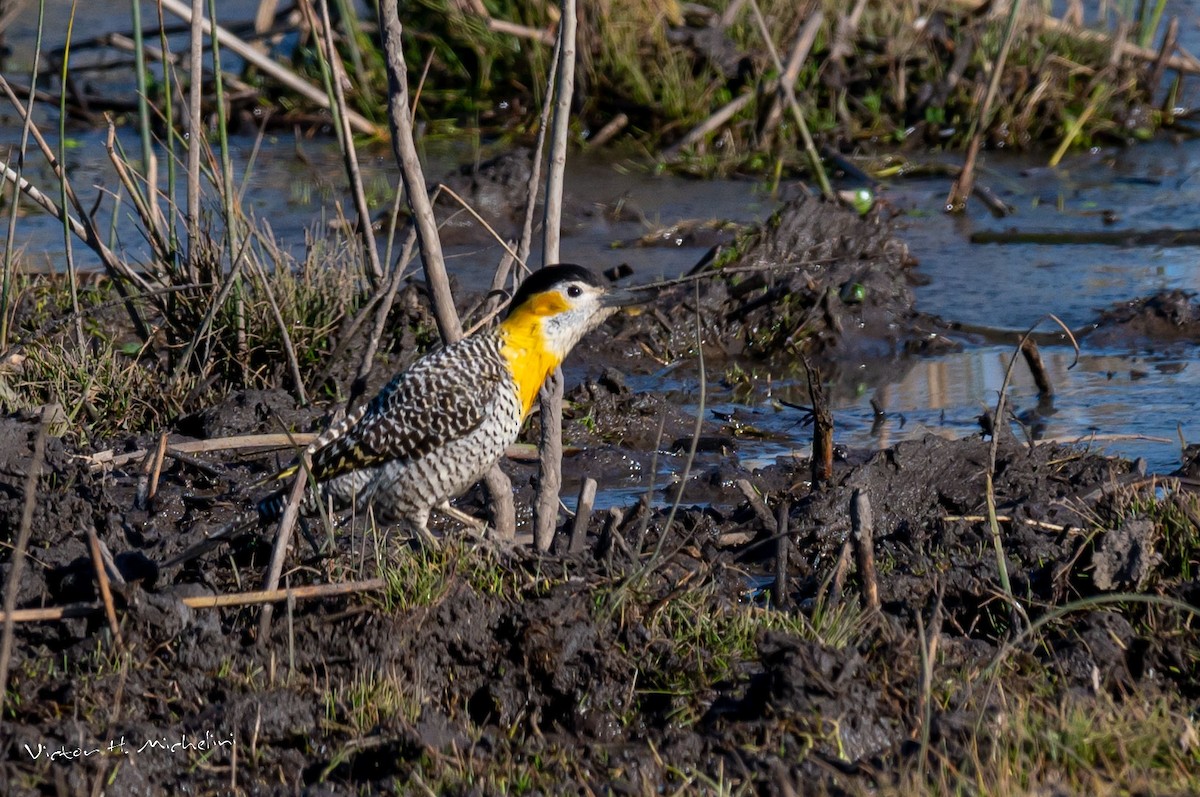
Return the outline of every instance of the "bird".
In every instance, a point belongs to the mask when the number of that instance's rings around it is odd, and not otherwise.
[[[623,307],[644,302],[647,298],[638,292],[608,285],[589,269],[575,264],[556,264],[532,272],[517,288],[502,322],[426,354],[394,377],[376,396],[327,429],[308,446],[298,463],[276,473],[270,482],[292,478],[307,461],[311,484],[299,506],[300,516],[315,517],[324,506],[338,512],[373,510],[380,519],[407,523],[423,540],[432,540],[427,524],[432,510],[463,494],[486,474],[516,439],[545,381],[583,337]],[[162,566],[166,568],[186,562],[250,526],[278,520],[287,505],[289,488],[279,488],[259,501],[254,508]]]

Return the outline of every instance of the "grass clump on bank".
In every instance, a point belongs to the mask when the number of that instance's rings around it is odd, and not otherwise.
[[[780,91],[781,66],[792,84],[799,111],[819,146],[842,152],[963,148],[978,128],[987,146],[1012,149],[1084,147],[1146,138],[1174,122],[1179,76],[1200,72],[1200,62],[1175,49],[1160,3],[1124,4],[1099,21],[1051,17],[1041,4],[1024,3],[1010,46],[1006,45],[1009,5],[972,1],[846,4],[837,0],[703,0],[612,0],[580,8],[579,72],[574,115],[577,140],[588,141],[599,133],[683,170],[705,175],[736,170],[770,173],[806,171],[797,122]],[[432,134],[523,135],[536,128],[559,15],[556,2],[422,0],[407,7],[405,54],[419,88],[418,118]],[[377,25],[346,7],[347,15],[333,20],[337,46],[344,61],[347,105],[378,132],[387,82]],[[261,120],[264,108],[275,108],[266,123],[328,127],[330,117],[259,69],[247,69],[240,80],[259,89],[230,97],[230,122]],[[329,65],[319,46],[321,24],[296,13],[277,28],[297,33],[287,67],[313,86],[327,85]],[[984,94],[1000,62],[996,94],[1005,101],[981,114]],[[80,98],[80,113],[93,114],[103,98]],[[771,39],[769,48],[756,18],[759,10]],[[145,40],[157,40],[157,30],[146,30]],[[151,88],[163,81],[151,74]]]

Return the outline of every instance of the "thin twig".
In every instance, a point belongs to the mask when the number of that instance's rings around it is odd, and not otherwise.
[[[182,604],[194,609],[204,609],[254,605],[292,600],[330,597],[384,590],[388,587],[385,579],[376,578],[367,580],[338,583],[319,584],[272,590],[262,590],[206,596],[185,596],[180,599]],[[101,610],[101,606],[94,604],[74,604],[67,606],[12,610],[0,617],[0,622],[9,623],[57,621],[62,619],[91,616]]]
[[[1012,0],[1004,36],[998,55],[993,64],[985,96],[977,108],[977,114],[972,121],[971,132],[962,170],[952,186],[950,193],[946,201],[946,210],[952,212],[962,212],[971,193],[975,174],[975,167],[984,136],[991,119],[992,109],[1003,73],[1006,60],[1015,38],[1016,22],[1021,12],[1022,0]]]
[[[365,392],[376,354],[383,335],[392,306],[402,280],[405,267],[412,257],[416,242],[416,231],[411,229],[403,247],[400,257],[392,271],[376,312],[375,323],[359,364],[359,368],[351,385],[347,402],[348,407],[353,405]]]
[[[1019,616],[1028,627],[1029,619],[1023,607],[1017,600],[1012,590],[1007,567],[1006,556],[1001,535],[996,505],[994,478],[1000,437],[1008,425],[1004,415],[1008,387],[1017,357],[1014,353],[1005,371],[995,409],[988,464],[985,475],[985,495],[988,521],[996,557],[998,577],[1004,594],[1013,610],[1014,626]],[[1022,337],[1019,347],[1030,337],[1043,320],[1050,319],[1063,329],[1074,348],[1075,360],[1070,367],[1078,361],[1079,348],[1071,331],[1056,315],[1048,314],[1028,329]]]
[[[96,579],[111,633],[118,649],[124,648],[124,644],[120,631],[120,625],[117,618],[108,576],[101,553],[99,541],[95,528],[88,523],[86,534]]]
[[[563,189],[575,69],[577,20],[575,0],[562,0],[559,33],[561,47],[548,164],[543,225],[543,266],[559,262]],[[534,532],[535,546],[540,552],[549,550],[557,524],[561,480],[562,434],[561,426],[563,381],[561,368],[556,368],[540,392],[541,430],[538,488],[534,509]]]
[[[819,8],[812,11],[803,25],[799,28],[780,81],[781,85],[795,86],[801,70],[811,50],[824,19],[823,12]],[[766,137],[772,134],[781,121],[783,112],[782,104],[787,101],[785,94],[780,87],[772,101],[770,110],[762,127],[762,135]]]
[[[34,444],[33,455],[28,468],[23,493],[22,512],[15,545],[11,554],[9,570],[5,587],[3,631],[0,635],[0,717],[5,716],[4,705],[8,693],[7,686],[10,664],[12,660],[13,628],[13,613],[24,570],[26,552],[31,532],[32,520],[37,494],[37,485],[44,461],[46,439],[50,415],[44,410]]]
[[[385,2],[379,5],[383,20],[382,30],[389,80],[389,119],[394,153],[401,170],[406,195],[412,214],[422,257],[425,276],[430,288],[435,316],[443,342],[449,345],[462,337],[462,329],[453,303],[436,221],[428,195],[424,175],[413,136],[413,126],[406,69],[402,45],[403,30],[395,3]]]
[[[343,84],[348,78],[344,65],[334,44],[327,0],[320,0],[322,39],[325,49],[324,57],[331,69],[330,82],[333,93],[332,109],[338,126],[338,140],[342,150],[343,161],[358,216],[358,230],[367,256],[369,278],[376,289],[383,284],[384,274],[375,240],[370,209],[368,205],[360,171]],[[310,9],[307,3],[303,3],[307,15]]]
[[[780,84],[800,133],[804,148],[810,160],[811,167],[825,199],[833,200],[835,196],[821,161],[820,155],[811,136],[795,95],[793,84],[783,80]],[[758,28],[777,71],[782,75],[785,70],[774,44],[768,27],[756,0],[749,0]]]
[[[299,508],[304,496],[310,476],[309,469],[309,459],[307,453],[301,454],[300,465],[295,475],[291,491],[279,524],[268,572],[264,581],[264,591],[272,592],[277,590],[287,552],[292,534],[299,516]],[[260,617],[258,641],[263,644],[269,637],[273,612],[271,604],[266,604]]]
[[[256,47],[243,41],[227,29],[214,24],[202,15],[203,0],[193,0],[195,11],[179,0],[159,0],[160,5],[170,13],[191,24],[194,31],[209,35],[215,35],[221,45],[277,82],[324,109],[330,109],[330,101],[326,94],[270,58]],[[356,112],[348,110],[347,115],[352,126],[358,132],[375,138],[380,132],[374,124]],[[193,70],[192,74],[193,80],[203,75],[198,68],[202,62],[198,56],[198,35],[194,33],[196,37],[192,44]]]

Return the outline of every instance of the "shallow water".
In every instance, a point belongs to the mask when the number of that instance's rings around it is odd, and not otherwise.
[[[1159,141],[1131,149],[1077,153],[1052,170],[1042,158],[985,153],[979,178],[1017,209],[1014,215],[997,220],[976,201],[962,218],[941,213],[949,182],[944,178],[893,180],[879,195],[898,212],[898,226],[930,283],[916,289],[918,309],[969,325],[1018,333],[1052,312],[1073,328],[1088,324],[1100,309],[1166,288],[1200,289],[1197,247],[974,245],[967,238],[978,230],[1096,230],[1200,227],[1200,143]],[[1196,342],[1162,351],[1128,351],[1085,348],[1076,367],[1069,346],[1043,347],[1057,393],[1052,409],[1032,418],[1039,435],[1061,439],[1088,439],[1114,453],[1145,457],[1152,470],[1169,471],[1178,463],[1179,439],[1200,439],[1200,366]],[[694,265],[709,245],[684,242],[651,248],[614,248],[612,243],[637,238],[655,225],[697,218],[752,222],[765,218],[776,204],[763,184],[746,181],[698,181],[653,175],[637,164],[600,162],[573,155],[568,178],[568,200],[583,208],[636,207],[649,224],[589,211],[562,241],[562,259],[601,266],[631,262],[640,281],[674,276]],[[875,448],[928,429],[955,436],[977,432],[976,416],[996,399],[1012,349],[988,342],[951,355],[913,360],[850,364],[842,371],[834,398],[837,443]],[[293,251],[302,252],[306,236],[336,218],[336,202],[352,217],[337,153],[331,143],[277,134],[266,137],[249,167],[257,142],[247,135],[231,142],[238,181],[247,180],[246,204]],[[736,396],[717,382],[709,380],[709,408],[736,414],[779,440],[741,440],[740,455],[744,464],[757,465],[806,449],[807,429],[798,425],[798,411],[773,404],[774,397],[805,403],[803,379],[783,379]],[[102,132],[70,132],[69,171],[85,203],[117,184],[104,152]],[[18,221],[17,243],[31,267],[63,269],[61,228],[45,215],[33,211]],[[466,288],[485,287],[501,251],[497,244],[449,246],[449,265]],[[368,194],[384,209],[396,178],[389,148],[360,152]],[[685,367],[664,377],[633,380],[634,388],[675,391],[680,402],[695,406],[695,369]],[[438,179],[474,153],[427,142],[427,178]],[[1037,409],[1036,391],[1022,362],[1014,370],[1011,400],[1017,414]],[[1197,0],[1177,0],[1167,9],[1182,16],[1183,45],[1200,51]],[[141,236],[122,207],[110,229],[132,258],[146,256]],[[0,151],[18,143],[20,127],[9,113],[0,116]],[[31,155],[27,172],[35,183],[50,186],[49,172]],[[83,246],[73,247],[82,268],[97,267]],[[121,133],[125,152],[139,152],[135,137]],[[106,198],[99,215],[106,230],[113,208]],[[888,413],[882,424],[875,423],[872,398]],[[1192,80],[1188,96],[1195,97],[1200,80]],[[667,456],[663,471],[679,465]],[[1118,219],[1107,225],[1105,210]]]

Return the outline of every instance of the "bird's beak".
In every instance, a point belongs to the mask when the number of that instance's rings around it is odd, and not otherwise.
[[[652,291],[643,289],[610,288],[603,295],[601,300],[603,307],[620,308],[648,303],[654,298]]]

